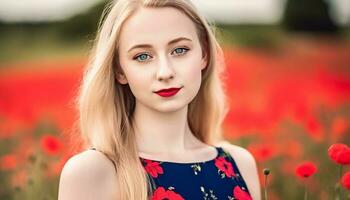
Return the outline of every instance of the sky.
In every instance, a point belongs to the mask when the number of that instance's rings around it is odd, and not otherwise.
[[[192,0],[200,10],[211,19],[224,23],[252,23],[271,24],[276,23],[280,20],[283,13],[283,8],[285,0]],[[52,21],[65,19],[87,10],[102,0],[0,0],[0,20],[9,22],[28,21]],[[332,2],[331,8],[331,16],[340,24],[350,24],[350,0],[326,0]]]

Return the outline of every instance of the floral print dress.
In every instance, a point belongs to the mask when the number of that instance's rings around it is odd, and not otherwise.
[[[140,157],[140,159],[144,168],[147,173],[151,191],[151,200],[252,200],[249,191],[243,178],[233,158],[221,147],[215,147],[218,153],[214,159],[202,162],[182,163],[163,161],[151,160]]]

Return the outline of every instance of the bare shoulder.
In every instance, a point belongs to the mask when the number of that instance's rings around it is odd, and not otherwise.
[[[87,200],[107,199],[112,199],[115,197],[116,181],[116,173],[115,168],[112,162],[102,153],[98,151],[90,150],[86,150],[71,157],[65,164],[61,172],[59,185],[58,200],[69,200],[73,199],[78,200],[82,199]]]
[[[256,161],[253,155],[246,149],[240,146],[232,144],[226,141],[222,141],[218,143],[215,145],[221,147],[227,152],[228,152],[235,161],[245,181],[253,199],[255,200],[259,200],[261,199],[261,195],[260,182],[258,174]]]
[[[256,164],[255,158],[253,156],[248,150],[240,146],[232,144],[227,141],[223,141],[217,144],[217,146],[219,146],[223,148],[225,150],[230,153],[230,155],[236,160],[240,160],[237,162],[240,162],[245,165],[252,165]]]

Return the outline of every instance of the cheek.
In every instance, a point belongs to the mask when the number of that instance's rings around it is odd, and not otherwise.
[[[120,63],[122,67],[127,80],[130,88],[134,94],[140,90],[144,90],[144,89],[147,85],[147,72],[141,69],[140,70],[140,66],[133,66],[131,62],[127,61],[124,60],[123,62],[122,59]]]
[[[126,55],[118,57],[120,58],[120,64],[128,81],[129,85],[132,85],[137,82],[134,81],[137,80],[142,77],[143,72],[142,71],[138,69],[138,66],[134,66],[133,61],[124,56],[126,56]]]
[[[141,70],[133,69],[135,68],[131,68],[126,71],[126,74],[130,88],[134,88],[136,90],[143,90],[148,84],[149,86],[148,81],[149,83],[147,72]]]
[[[197,55],[192,57],[187,60],[186,64],[186,68],[187,72],[186,71],[187,77],[193,80],[201,80],[201,63],[200,54]]]

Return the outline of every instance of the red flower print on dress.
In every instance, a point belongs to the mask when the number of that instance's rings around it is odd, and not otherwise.
[[[159,162],[154,162],[150,160],[144,159],[146,163],[145,169],[147,173],[149,173],[153,178],[157,178],[158,176],[158,174],[163,174],[163,169],[160,165],[159,167]]]
[[[233,196],[236,198],[234,199],[241,200],[252,200],[252,198],[249,193],[243,190],[238,186],[234,187],[233,192]]]
[[[165,188],[163,187],[158,187],[154,192],[152,197],[151,200],[184,200],[184,198],[179,194],[178,194],[171,190],[165,190]]]
[[[235,177],[236,175],[233,168],[232,164],[226,160],[224,160],[226,159],[222,156],[219,157],[215,159],[215,164],[218,169],[223,172],[224,172],[224,174],[228,177]]]

